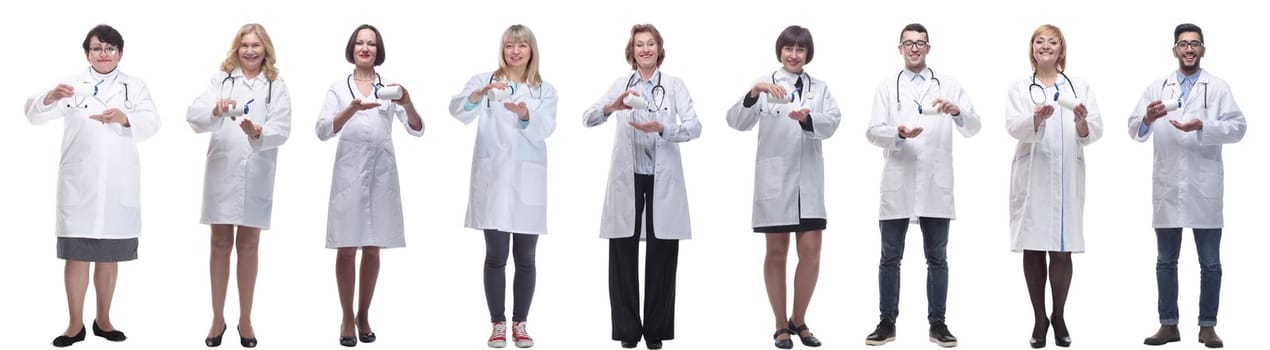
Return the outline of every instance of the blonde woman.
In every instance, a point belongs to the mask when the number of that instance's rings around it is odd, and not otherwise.
[[[279,75],[274,47],[263,25],[253,23],[242,26],[237,32],[218,72],[212,74],[204,91],[188,108],[186,119],[195,132],[211,134],[207,154],[201,222],[211,226],[210,265],[213,319],[204,344],[210,347],[219,346],[227,326],[224,316],[224,307],[229,279],[231,253],[237,248],[237,281],[240,309],[237,329],[242,347],[255,347],[257,343],[251,316],[259,260],[258,250],[261,231],[270,228],[275,169],[279,146],[286,142],[290,131],[291,107],[289,91]]]
[[[449,112],[466,125],[479,118],[471,176],[469,202],[464,226],[484,232],[486,246],[484,285],[493,329],[486,345],[500,349],[507,344],[505,307],[506,279],[504,273],[509,252],[513,255],[516,267],[513,288],[512,338],[517,347],[531,347],[535,343],[524,327],[534,291],[536,278],[535,255],[538,235],[547,233],[546,221],[547,185],[547,152],[545,140],[554,132],[557,97],[555,89],[543,80],[539,72],[539,52],[535,37],[527,26],[511,25],[500,38],[499,67],[496,71],[478,74],[469,79],[462,91],[450,99]]]

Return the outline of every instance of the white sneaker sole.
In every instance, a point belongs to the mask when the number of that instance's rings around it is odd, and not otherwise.
[[[531,340],[526,340],[524,341],[517,341],[515,342],[515,346],[519,348],[528,348],[533,346],[534,342]]]
[[[895,337],[891,337],[883,340],[878,341],[876,340],[867,340],[866,338],[866,345],[875,346],[880,346],[895,340]]]
[[[946,342],[941,342],[937,340],[938,339],[931,337],[933,338],[929,338],[930,342],[934,343],[941,347],[946,348],[956,347],[957,346],[957,342],[956,341]]]
[[[507,345],[505,341],[490,341],[492,342],[487,342],[488,347],[493,348],[503,348]]]

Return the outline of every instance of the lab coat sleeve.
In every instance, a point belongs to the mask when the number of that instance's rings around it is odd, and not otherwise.
[[[1034,106],[1026,90],[1022,90],[1020,83],[1015,83],[1009,90],[1006,115],[1006,129],[1009,135],[1021,142],[1030,143],[1034,143],[1040,141],[1048,120],[1042,122],[1039,127],[1034,129],[1033,122],[1033,110]]]
[[[520,133],[530,140],[537,141],[544,140],[553,133],[556,126],[556,115],[558,99],[557,91],[548,83],[541,83],[542,94],[541,103],[535,108],[528,111],[529,116],[528,125],[521,129]]]
[[[1077,135],[1077,141],[1083,146],[1088,146],[1101,138],[1104,130],[1100,110],[1095,96],[1090,86],[1086,84],[1082,95],[1086,97],[1083,103],[1087,109],[1086,122],[1089,132],[1084,138]]]
[[[124,127],[120,124],[116,123],[110,124],[109,127],[112,131],[121,136],[130,137],[134,143],[139,143],[155,135],[161,126],[161,121],[151,95],[146,84],[138,79],[134,79],[128,83],[136,86],[131,88],[137,90],[135,97],[135,108],[130,112],[125,110],[121,110],[128,118],[129,127]]]
[[[260,138],[249,138],[249,143],[254,151],[258,152],[276,148],[285,143],[289,137],[292,111],[289,90],[283,81],[278,80],[273,83],[274,96],[267,119],[262,127]],[[252,105],[263,101],[259,100]]]
[[[1202,128],[1197,131],[1197,139],[1201,145],[1215,145],[1235,143],[1240,142],[1246,131],[1246,120],[1234,99],[1228,86],[1222,81],[1216,90],[1219,95],[1216,102],[1216,108],[1217,114],[1215,119],[1205,119]],[[1210,84],[1217,85],[1218,81]]]
[[[885,81],[878,85],[872,105],[871,117],[866,130],[866,138],[872,144],[881,148],[891,150],[898,149],[902,141],[899,137],[898,132],[898,125],[894,125],[890,116],[891,111],[889,101],[895,100],[889,95],[891,91],[887,86]]]
[[[336,90],[332,88],[328,88],[327,94],[322,108],[318,116],[315,129],[317,136],[320,140],[324,141],[336,136],[337,134],[334,130],[334,116],[345,107],[340,105],[339,97]]]
[[[1147,124],[1145,128],[1146,133],[1139,132],[1143,129],[1143,120],[1146,113],[1147,106],[1156,99],[1152,95],[1152,90],[1149,86],[1144,92],[1134,110],[1128,119],[1128,132],[1131,139],[1140,142],[1144,142],[1149,139],[1152,133],[1153,125]],[[1160,122],[1167,123],[1166,119],[1162,118],[1155,121]]]
[[[601,125],[607,121],[610,115],[605,115],[603,111],[606,105],[611,103],[616,100],[617,96],[622,94],[625,83],[620,79],[613,84],[599,100],[584,112],[583,121],[585,127],[593,127]]]
[[[762,80],[758,80],[750,84],[751,89],[747,89],[745,93],[728,111],[726,117],[729,126],[740,131],[749,131],[758,123],[761,116],[760,108],[758,108],[763,102],[761,101],[748,107],[744,105],[745,100],[749,95],[749,93],[755,83]],[[760,93],[759,98],[763,97]]]
[[[971,137],[975,135],[980,131],[982,126],[980,117],[975,110],[969,97],[964,88],[957,83],[956,94],[952,99],[956,104],[960,110],[959,118],[961,119],[961,123],[953,123],[957,126],[956,130],[964,137]]]
[[[55,119],[62,118],[66,110],[57,107],[63,104],[65,99],[58,100],[48,105],[43,104],[44,99],[53,88],[49,88],[28,98],[25,104],[25,114],[29,122],[33,125],[39,125]]]
[[[218,77],[224,77],[223,73],[212,77],[203,93],[196,97],[187,110],[186,121],[196,133],[204,133],[213,131],[218,129],[222,126],[224,118],[213,116],[212,111],[218,102],[220,89],[223,79],[218,79]]]
[[[694,103],[686,86],[681,80],[677,80],[673,86],[675,109],[676,116],[671,116],[671,119],[663,122],[663,130],[660,137],[671,142],[686,142],[698,138],[700,135],[702,127],[695,111]]]
[[[470,110],[464,110],[464,104],[473,92],[485,86],[489,77],[481,73],[470,78],[463,89],[460,93],[452,97],[449,106],[449,110],[452,116],[465,124],[469,124],[477,118],[481,107]],[[482,105],[485,96],[476,102]]]
[[[841,112],[838,105],[825,85],[823,104],[823,110],[819,111],[812,111],[809,117],[812,125],[812,131],[803,130],[805,134],[814,139],[827,139],[833,135],[840,123],[841,119]]]

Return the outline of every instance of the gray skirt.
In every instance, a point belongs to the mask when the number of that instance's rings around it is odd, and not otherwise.
[[[120,239],[102,239],[57,237],[57,258],[65,260],[95,262],[113,262],[128,261],[137,259],[139,242],[138,238]]]

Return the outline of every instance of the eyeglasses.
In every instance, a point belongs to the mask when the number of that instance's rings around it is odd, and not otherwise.
[[[118,51],[117,47],[111,46],[101,46],[99,47],[92,47],[89,49],[91,53],[96,55],[100,55],[103,53],[114,56]]]
[[[915,41],[908,40],[910,41],[905,41],[901,42],[902,46],[907,49],[911,48],[916,47],[920,49],[928,47],[928,42],[923,40]]]
[[[1196,49],[1203,48],[1204,46],[1203,42],[1199,41],[1179,41],[1175,43],[1175,47],[1182,49],[1189,47],[1192,49]]]

